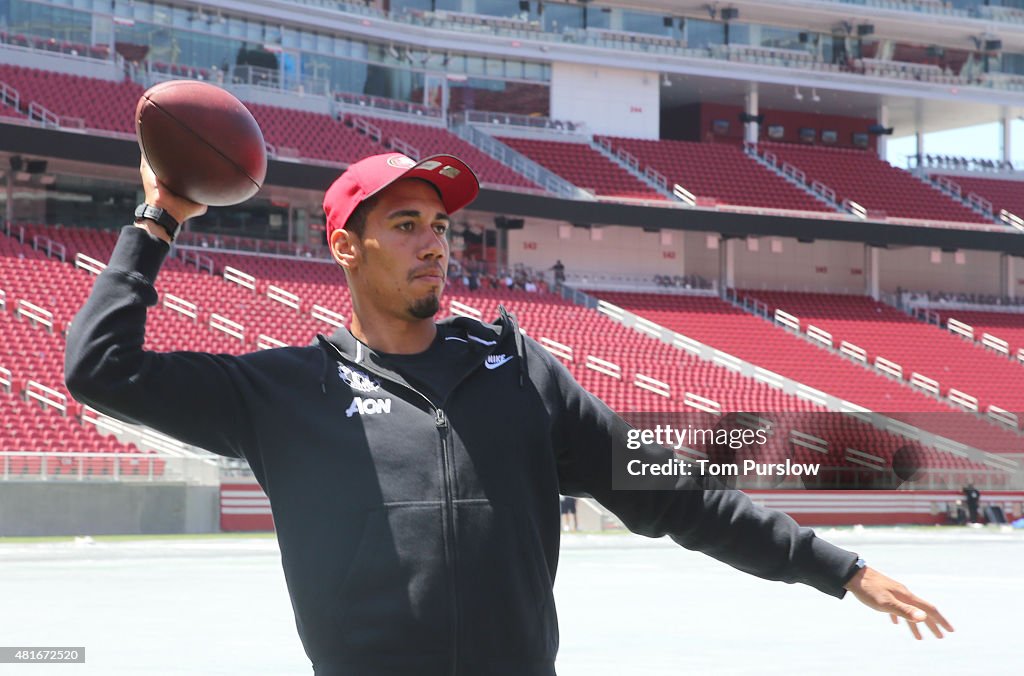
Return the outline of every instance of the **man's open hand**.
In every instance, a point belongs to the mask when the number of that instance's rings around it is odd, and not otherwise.
[[[901,617],[905,619],[916,640],[922,639],[919,623],[923,622],[936,637],[940,639],[944,637],[942,629],[953,633],[954,629],[933,605],[921,599],[912,593],[902,584],[869,567],[864,567],[844,586],[866,605],[881,612],[889,613],[893,623],[897,625]]]

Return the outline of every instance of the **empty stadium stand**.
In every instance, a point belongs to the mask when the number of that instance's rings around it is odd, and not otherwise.
[[[666,327],[776,373],[871,410],[883,413],[952,439],[995,453],[1020,452],[1022,441],[1019,434],[955,409],[949,405],[901,383],[839,357],[717,298],[708,297],[670,296],[648,293],[600,292],[595,295]]]
[[[710,197],[723,204],[793,210],[831,212],[831,208],[760,165],[745,155],[738,146],[727,144],[701,143],[671,140],[645,140],[620,137],[605,137],[613,148],[626,150],[637,158],[643,166],[649,166],[665,176],[669,185],[679,184],[698,197]]]
[[[603,196],[663,201],[667,199],[597,151],[583,143],[500,137],[499,140],[577,186]]]
[[[70,398],[64,386],[62,376],[64,343],[62,334],[33,324],[26,316],[0,311],[0,411],[0,447],[9,453],[0,453],[0,475],[11,477],[45,474],[49,476],[67,475],[76,477],[161,476],[166,462],[141,451],[133,445],[120,443],[114,436],[102,436],[93,425],[82,423],[83,407]],[[92,455],[78,459],[70,453],[123,454],[122,458]],[[38,452],[55,453],[44,466]],[[0,252],[0,263],[8,258]],[[4,279],[11,270],[6,267]]]
[[[1024,349],[1024,314],[1009,312],[990,312],[971,310],[938,310],[937,314],[945,325],[951,319],[961,322],[971,327],[975,342],[981,343],[986,333],[1007,343],[1007,349],[1010,357],[1015,359],[1019,350]]]
[[[1005,357],[993,354],[936,327],[919,322],[898,310],[866,296],[791,292],[746,291],[747,295],[766,303],[770,309],[780,308],[800,318],[803,325],[811,323],[831,333],[835,341],[845,340],[866,350],[871,362],[877,355],[901,365],[907,379],[913,371],[937,381],[941,392],[947,396],[951,387],[977,398],[980,409],[992,404],[1010,412],[1024,411],[1024,393],[1017,385],[1022,374],[1021,366]]]
[[[77,126],[94,129],[134,134],[134,115],[137,102],[144,90],[141,86],[130,81],[117,82],[0,63],[0,80],[19,92],[22,112],[28,112],[29,105],[34,102],[42,106],[58,118],[55,122],[67,127]]]
[[[998,214],[1003,209],[1018,216],[1024,215],[1024,183],[1019,180],[1012,180],[959,175],[944,177],[949,181],[959,186],[965,196],[974,193],[992,203],[993,211]]]
[[[252,103],[245,104],[262,129],[266,141],[276,147],[278,155],[300,157],[340,163],[352,163],[365,156],[383,152],[382,146],[328,115],[323,114]]]
[[[821,181],[836,192],[839,201],[849,200],[858,203],[870,212],[883,212],[886,216],[910,219],[980,223],[986,222],[984,218],[905,171],[892,166],[870,151],[853,149],[810,147],[778,143],[763,143],[761,147],[806,173],[809,178]]]

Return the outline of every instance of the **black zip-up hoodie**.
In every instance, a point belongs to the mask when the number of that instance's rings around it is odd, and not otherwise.
[[[439,322],[439,330],[475,354],[448,398],[437,407],[344,329],[309,346],[268,350],[237,357],[189,352],[157,353],[143,350],[146,309],[158,302],[153,283],[169,247],[140,228],[128,225],[67,337],[66,385],[78,400],[121,419],[141,423],[217,454],[245,458],[269,497],[299,634],[316,673],[321,676],[552,676],[559,642],[552,588],[559,556],[559,492],[595,497],[633,531],[653,538],[667,535],[686,548],[702,551],[739,569],[767,579],[806,583],[838,598],[856,556],[819,539],[784,514],[755,506],[742,492],[702,488],[699,478],[683,477],[674,491],[611,490],[611,444],[624,442],[628,426],[602,402],[582,389],[561,364],[532,339],[524,338],[507,313],[493,326],[462,318]],[[643,447],[635,457],[664,460],[673,454],[659,447]]]

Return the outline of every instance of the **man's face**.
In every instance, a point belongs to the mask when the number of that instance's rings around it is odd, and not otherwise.
[[[406,320],[431,318],[438,312],[448,264],[449,246],[446,237],[450,222],[436,189],[427,182],[417,179],[402,179],[378,194],[376,206],[368,214],[362,238],[344,230],[334,234],[331,243],[335,257],[347,271],[355,302]]]

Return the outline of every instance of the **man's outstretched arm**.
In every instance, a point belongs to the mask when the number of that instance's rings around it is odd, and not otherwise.
[[[952,632],[952,627],[933,606],[910,593],[904,585],[872,569],[856,567],[858,556],[817,537],[812,529],[801,527],[787,514],[756,505],[741,491],[723,488],[712,478],[697,475],[677,477],[672,490],[623,490],[612,487],[615,457],[614,448],[626,449],[628,425],[608,407],[577,384],[565,367],[540,348],[537,355],[549,366],[559,389],[558,399],[562,406],[554,429],[562,493],[592,496],[619,517],[631,531],[651,537],[668,536],[685,548],[700,551],[738,569],[765,579],[806,584],[840,599],[849,591],[871,608],[907,619],[916,638],[921,636],[917,624],[923,622],[940,638],[942,628]],[[631,457],[641,458],[647,464],[659,464],[676,458],[673,452],[659,446],[649,445],[638,448]]]

